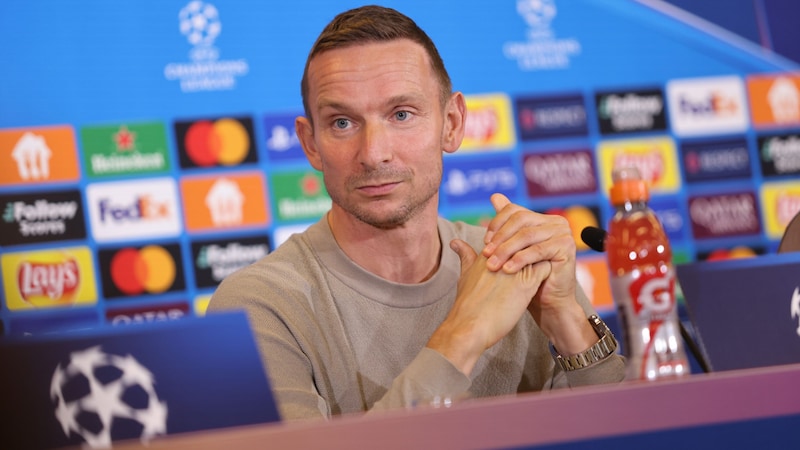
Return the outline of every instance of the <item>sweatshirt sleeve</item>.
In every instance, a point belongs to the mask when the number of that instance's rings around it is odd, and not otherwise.
[[[413,361],[394,380],[390,388],[384,396],[374,404],[370,411],[420,407],[433,404],[440,401],[456,400],[465,396],[471,384],[470,379],[449,362],[444,356],[434,350],[427,348],[423,348]]]

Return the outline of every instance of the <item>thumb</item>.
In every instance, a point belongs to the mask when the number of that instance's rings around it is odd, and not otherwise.
[[[499,193],[495,193],[489,198],[494,208],[496,213],[498,213],[504,208],[512,202],[503,194]]]
[[[453,239],[450,243],[450,248],[459,256],[461,263],[461,270],[462,274],[474,263],[477,258],[477,254],[473,248],[464,241],[459,239]]]

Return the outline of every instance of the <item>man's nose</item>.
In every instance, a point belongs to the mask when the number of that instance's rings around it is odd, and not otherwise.
[[[390,161],[392,157],[391,149],[392,145],[389,132],[385,124],[369,122],[365,124],[362,135],[361,149],[359,153],[359,160],[364,166],[371,167],[375,167],[383,163]]]

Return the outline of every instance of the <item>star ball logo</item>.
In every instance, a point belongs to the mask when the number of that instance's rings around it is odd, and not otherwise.
[[[178,13],[178,29],[192,47],[189,55],[192,61],[188,63],[176,62],[167,64],[164,69],[164,75],[167,80],[179,80],[181,91],[185,93],[208,91],[230,90],[235,88],[237,78],[246,75],[249,71],[249,65],[246,59],[226,60],[220,60],[220,50],[213,45],[223,30],[220,12],[214,4],[198,0],[193,0],[186,4]]]
[[[182,168],[233,166],[241,164],[257,162],[257,155],[254,144],[253,120],[249,117],[223,117],[225,118],[207,119],[191,121],[176,121],[175,126],[175,133],[178,144],[180,164]]]
[[[100,249],[99,254],[103,287],[103,293],[106,298],[146,295],[154,295],[183,290],[185,285],[179,244],[158,245],[135,246],[112,249]]]
[[[58,364],[53,373],[50,385],[50,396],[55,407],[54,413],[65,435],[69,437],[73,434],[80,436],[92,448],[110,448],[113,440],[137,437],[144,443],[158,435],[166,434],[168,411],[167,404],[157,396],[154,375],[131,355],[121,356],[104,352],[99,345],[71,353],[66,364]]]

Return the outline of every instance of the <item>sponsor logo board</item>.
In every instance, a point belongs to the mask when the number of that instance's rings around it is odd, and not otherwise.
[[[734,76],[715,77],[671,80],[667,83],[667,96],[671,127],[678,136],[690,136],[739,133],[746,131],[749,123],[744,84],[741,78]]]
[[[145,122],[83,127],[80,131],[84,164],[87,174],[91,177],[98,177],[120,175],[154,174],[166,172],[170,169],[166,132],[164,125],[159,122]]]
[[[788,181],[786,182],[767,182],[761,185],[760,195],[764,221],[765,232],[770,239],[781,239],[789,222],[800,212],[800,181]]]
[[[305,160],[305,156],[296,133],[294,123],[297,116],[302,115],[302,113],[291,115],[287,114],[277,115],[266,115],[263,119],[264,129],[266,133],[265,147],[270,161],[281,162],[279,161]]]
[[[582,95],[566,95],[555,97],[531,97],[517,98],[515,102],[517,117],[517,124],[522,141],[574,136],[579,137],[588,135],[587,113]]]
[[[665,101],[661,89],[642,89],[644,90],[620,91],[595,93],[595,101],[601,134],[610,134],[649,131],[666,131]]]
[[[107,308],[105,316],[107,322],[112,325],[124,325],[146,323],[167,321],[180,319],[189,315],[190,308],[187,302],[170,302],[141,307],[111,308]]]
[[[452,205],[474,203],[488,203],[491,194],[498,192],[513,198],[515,194],[520,181],[516,170],[512,165],[510,157],[503,156],[493,158],[470,159],[456,158],[446,158],[444,162],[442,191],[447,202]]]
[[[270,178],[271,188],[275,198],[277,215],[281,221],[307,220],[320,218],[331,208],[332,202],[326,191],[321,173],[313,170],[282,172],[273,173]]]
[[[186,121],[176,121],[174,125],[180,164],[181,168],[214,167],[224,167],[257,162],[257,154],[254,143],[253,120],[249,117],[225,117],[221,118]]]
[[[34,128],[0,130],[0,168],[0,185],[35,184],[47,182],[77,181],[80,176],[73,128],[69,126],[55,126]]]
[[[0,246],[46,242],[86,238],[86,232],[85,221],[80,192],[75,190],[56,192],[46,192],[10,195],[0,195]]]
[[[513,116],[511,102],[508,96],[504,94],[498,94],[472,95],[465,96],[467,111],[465,135],[459,150],[463,151],[476,150],[507,150],[513,148],[517,142],[513,122]]]
[[[93,238],[99,242],[108,242],[148,238],[177,236],[182,231],[176,186],[173,178],[154,178],[128,181],[109,182],[89,184],[86,190],[90,221]]]
[[[590,150],[577,150],[564,152],[527,154],[523,156],[523,172],[526,182],[528,196],[534,198],[556,195],[590,193],[597,192],[597,185],[596,172],[593,155]]]
[[[187,177],[180,180],[180,187],[184,204],[186,227],[189,231],[204,231],[252,226],[268,225],[268,206],[266,200],[264,177],[260,172],[235,172],[217,176],[210,176]]]
[[[3,282],[7,309],[14,311],[39,308],[68,307],[78,305],[94,305],[97,301],[97,293],[93,257],[87,247],[70,247],[43,250],[1,254]]]
[[[601,141],[598,146],[599,170],[603,194],[608,195],[612,180],[612,170],[617,167],[636,167],[649,186],[652,193],[672,193],[678,190],[681,184],[674,142],[669,137]]]
[[[747,85],[753,125],[758,128],[795,126],[800,125],[800,74],[783,73],[771,75],[755,75],[747,77]]]
[[[255,237],[227,239],[223,240],[203,241],[191,242],[192,256],[195,272],[195,281],[198,288],[209,288],[217,286],[228,275],[257,261],[268,254],[270,250],[269,240],[267,236],[259,236]]]
[[[769,136],[759,136],[757,140],[758,144],[758,153],[761,165],[762,174],[766,177],[789,175],[800,175],[800,134],[794,133]]]
[[[730,179],[747,178],[751,177],[751,162],[746,139],[739,139],[701,142],[681,142],[681,154],[686,181],[690,183]]]
[[[695,239],[701,239],[755,235],[761,233],[761,224],[759,216],[759,206],[755,195],[751,192],[739,192],[708,195],[691,196],[688,201],[689,217],[691,221],[692,232]]]
[[[99,250],[98,258],[101,269],[101,276],[103,288],[103,294],[106,299],[145,295],[155,295],[184,290],[185,286],[184,272],[179,244],[166,244],[164,245],[148,245]]]

